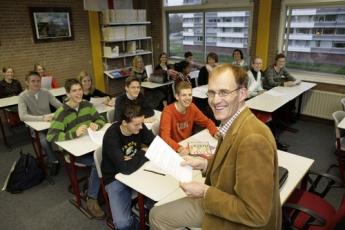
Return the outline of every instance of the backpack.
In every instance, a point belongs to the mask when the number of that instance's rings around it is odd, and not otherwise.
[[[14,194],[17,193],[21,193],[22,191],[32,187],[41,183],[45,179],[45,174],[43,170],[38,165],[37,161],[35,157],[28,153],[24,154],[21,149],[19,159],[14,163],[14,167],[11,171],[7,182],[6,191]]]

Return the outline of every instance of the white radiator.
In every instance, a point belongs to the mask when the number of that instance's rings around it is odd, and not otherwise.
[[[316,90],[310,90],[303,95],[302,107],[301,112],[302,114],[311,116],[321,118],[332,120],[332,113],[339,110],[342,110],[342,108],[340,100],[345,97],[345,94],[336,93],[324,91]]]

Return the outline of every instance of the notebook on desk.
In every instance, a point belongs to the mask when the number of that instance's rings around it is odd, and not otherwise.
[[[288,170],[286,168],[279,166],[278,170],[279,172],[279,188],[283,187],[282,186],[285,182],[288,177]]]

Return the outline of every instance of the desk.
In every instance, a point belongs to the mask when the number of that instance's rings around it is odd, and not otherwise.
[[[201,85],[203,86],[199,86],[192,89],[192,96],[198,98],[202,99],[206,99],[208,98],[206,94],[208,90],[208,85]]]
[[[345,129],[345,117],[344,120],[343,118],[339,124],[338,123],[338,128],[343,129]]]
[[[9,97],[0,99],[0,110],[2,110],[7,107],[16,105],[18,104],[19,96],[11,96],[13,97]],[[57,88],[49,90],[55,97],[67,94],[64,87],[59,87],[61,88]],[[0,129],[3,137],[3,141],[7,147],[10,147],[7,140],[4,128],[4,125],[1,118],[0,119]]]
[[[145,82],[141,82],[141,87],[149,89],[159,88],[160,87],[173,84],[174,81],[170,81],[163,83],[156,83],[148,81],[143,81]]]

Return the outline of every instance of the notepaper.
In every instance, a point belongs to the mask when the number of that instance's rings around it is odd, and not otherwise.
[[[172,176],[179,181],[184,182],[188,182],[192,181],[192,167],[188,166],[181,166],[181,162],[184,161],[181,156],[180,156],[163,140],[157,135],[154,141],[150,145],[145,155],[155,166],[163,170],[167,174]]]
[[[94,131],[90,128],[88,128],[88,134],[91,140],[95,143],[101,146],[103,141],[103,136],[104,138],[105,131]]]

